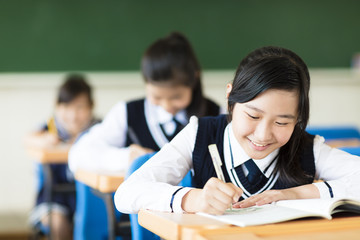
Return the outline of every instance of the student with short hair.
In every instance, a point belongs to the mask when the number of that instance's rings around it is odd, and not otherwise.
[[[77,74],[69,74],[59,89],[53,116],[37,130],[33,132],[26,137],[26,144],[31,147],[53,147],[62,143],[72,144],[80,134],[99,121],[93,115],[93,102],[91,86],[87,82],[84,76]],[[34,226],[41,225],[47,229],[49,225],[50,206],[51,208],[52,220],[51,233],[54,239],[72,239],[72,220],[75,209],[75,193],[57,193],[52,196],[52,202],[46,202],[46,198],[44,190],[45,183],[41,182],[44,177],[42,172],[38,169],[38,176],[40,185],[37,194],[36,205],[31,214],[30,221]],[[51,164],[50,166],[52,173],[53,184],[64,183],[74,183],[73,176],[69,170],[67,164]]]

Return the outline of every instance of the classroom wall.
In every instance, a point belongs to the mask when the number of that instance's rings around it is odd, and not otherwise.
[[[0,219],[5,216],[8,222],[16,217],[12,227],[22,228],[26,227],[26,218],[34,203],[35,185],[35,179],[32,159],[27,156],[22,141],[24,135],[32,130],[42,122],[51,116],[57,88],[63,79],[65,73],[35,73],[27,74],[15,73],[13,74],[0,74],[0,107],[2,111],[0,129],[0,174],[1,178],[0,185]],[[360,73],[346,69],[312,69],[310,72],[312,80],[311,91],[311,109],[310,124],[320,125],[343,124],[351,124],[360,127],[360,112],[357,106],[360,101]],[[127,100],[143,96],[143,82],[139,72],[105,72],[101,73],[87,73],[90,83],[94,86],[95,108],[96,114],[101,117],[105,115],[114,104],[120,100]],[[203,77],[205,94],[225,107],[225,85],[233,79],[233,71],[205,71]]]

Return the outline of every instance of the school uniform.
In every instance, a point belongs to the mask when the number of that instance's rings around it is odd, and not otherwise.
[[[129,164],[129,147],[133,142],[147,148],[157,151],[170,141],[188,122],[190,116],[188,116],[186,110],[179,111],[175,116],[165,111],[162,107],[151,104],[147,99],[139,99],[128,102],[119,102],[111,109],[104,119],[102,123],[95,126],[76,143],[71,149],[69,155],[69,165],[72,172],[74,172],[79,168],[90,170],[98,170],[127,171]],[[218,115],[221,111],[218,105],[207,99],[207,111],[209,115]]]
[[[227,123],[225,114],[217,117],[198,118],[192,117],[189,124],[168,144],[163,147],[156,155],[128,178],[118,189],[115,195],[115,204],[118,210],[125,213],[135,213],[141,208],[171,212],[183,212],[181,205],[182,198],[192,188],[183,188],[176,186],[191,168],[194,172],[193,185],[198,188],[202,188],[209,178],[216,177],[215,171],[208,150],[208,144],[216,143],[223,163],[222,168],[226,181],[240,187],[244,190],[242,199],[269,189],[280,189],[292,187],[279,179],[279,174],[273,171],[277,161],[278,149],[271,153],[263,159],[254,160],[252,164],[262,173],[261,182],[249,183],[250,174],[247,165],[250,158],[245,152],[234,136],[231,123]],[[324,140],[321,136],[309,137],[308,142],[301,157],[301,168],[310,176],[307,180],[309,184],[315,179],[322,179],[327,182],[312,183],[319,189],[321,198],[342,197],[355,197],[360,198],[360,186],[356,183],[360,182],[360,157],[352,155],[324,144]]]
[[[50,207],[51,205],[51,211],[59,212],[69,217],[69,219],[72,219],[75,209],[76,202],[75,193],[69,194],[65,194],[57,193],[52,195],[52,199],[51,203],[47,202],[46,199],[44,185],[45,185],[44,180],[44,176],[41,170],[41,165],[36,165],[37,171],[38,181],[38,190],[36,198],[36,206],[32,211],[30,215],[30,222],[33,226],[39,223],[42,217],[46,216],[49,212]],[[52,175],[52,185],[61,184],[74,184],[74,177],[69,169],[67,164],[50,164],[50,168]],[[62,142],[67,142],[71,140],[71,136],[65,129],[57,119],[55,116],[46,123],[41,126],[38,131],[40,132],[45,131],[54,131],[53,133],[57,135]],[[92,119],[88,127],[90,127],[100,121],[97,119]]]

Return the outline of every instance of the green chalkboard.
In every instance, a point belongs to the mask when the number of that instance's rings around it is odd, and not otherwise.
[[[97,0],[0,0],[0,72],[51,71],[105,71],[138,70],[142,53],[152,41],[174,30],[183,32],[191,41],[204,69],[235,69],[241,58],[255,48],[266,45],[277,45],[289,48],[295,51],[308,63],[309,67],[349,67],[354,53],[360,51],[360,1],[307,0],[297,1],[273,0],[235,1],[187,0],[175,1]]]

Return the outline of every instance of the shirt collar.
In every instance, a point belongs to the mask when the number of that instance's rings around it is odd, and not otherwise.
[[[165,124],[173,121],[173,117],[174,118],[181,123],[181,124],[186,125],[188,121],[187,120],[186,110],[182,110],[176,113],[174,116],[170,113],[169,113],[160,106],[155,105],[150,102],[151,101],[146,100],[149,107],[150,112],[154,112],[157,117],[158,123],[163,124]]]
[[[235,137],[232,127],[232,123],[229,123],[225,130],[224,138],[225,144],[228,154],[224,154],[226,155],[230,155],[230,151],[229,149],[228,142],[226,145],[226,141],[229,142],[229,137],[232,150],[233,157],[234,163],[234,168],[242,164],[246,161],[250,159],[250,157],[246,154],[244,150],[238,142]],[[263,173],[266,168],[273,160],[278,154],[280,149],[276,149],[276,150],[270,153],[269,155],[262,159],[256,160],[254,160],[255,163],[259,168]],[[267,174],[271,174],[274,164],[272,164],[272,165],[266,173]]]

